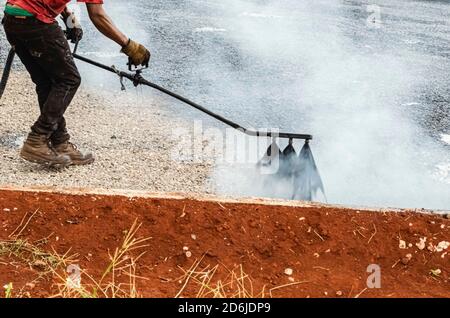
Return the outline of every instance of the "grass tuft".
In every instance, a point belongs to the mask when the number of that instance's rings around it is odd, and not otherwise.
[[[136,283],[138,279],[146,279],[136,275],[136,267],[139,260],[146,252],[139,253],[136,257],[130,256],[135,252],[149,246],[145,244],[150,238],[136,238],[137,233],[142,224],[138,224],[136,220],[128,231],[127,231],[121,246],[115,249],[114,253],[109,253],[110,262],[103,273],[101,279],[97,281],[90,275],[82,270],[75,276],[75,282],[72,276],[62,275],[54,271],[55,276],[59,278],[60,283],[57,285],[59,292],[52,297],[73,298],[136,298],[140,296],[137,290]],[[81,278],[86,278],[89,282],[81,285]],[[118,280],[118,277],[128,277],[127,281]]]
[[[180,268],[184,275],[176,281],[182,281],[183,285],[175,297],[176,298],[182,297],[186,290],[193,288],[196,292],[196,298],[263,298],[267,297],[265,285],[261,291],[256,292],[254,288],[252,278],[244,272],[242,264],[230,270],[223,265],[228,274],[222,279],[218,278],[219,265],[214,266],[208,265],[201,267],[201,264],[205,256],[194,262],[192,266],[187,270]]]
[[[13,257],[23,263],[39,271],[38,277],[28,284],[35,284],[45,277],[55,280],[56,293],[51,297],[74,298],[134,298],[139,297],[136,285],[137,279],[146,279],[136,275],[137,263],[145,253],[145,251],[135,256],[137,250],[141,250],[149,245],[145,244],[150,238],[137,238],[137,233],[142,224],[138,224],[137,219],[126,233],[121,246],[115,249],[112,253],[108,251],[110,260],[99,281],[77,266],[78,259],[76,254],[70,254],[70,250],[61,256],[56,251],[48,252],[44,251],[41,246],[49,240],[43,239],[38,241],[33,244],[20,237],[36,212],[29,217],[25,216],[18,228],[13,231],[8,240],[0,241],[0,256],[7,259]],[[9,298],[13,296],[13,284],[4,285],[5,297]],[[21,289],[13,297],[20,298],[26,296]]]

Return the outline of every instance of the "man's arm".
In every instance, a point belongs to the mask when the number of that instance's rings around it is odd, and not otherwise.
[[[90,19],[98,30],[107,37],[114,41],[122,47],[126,46],[129,42],[129,38],[122,33],[114,24],[110,17],[106,13],[104,9],[102,4],[97,4],[87,3],[87,8]]]
[[[111,19],[106,13],[102,4],[86,3],[90,19],[99,31],[122,47],[121,52],[125,54],[129,57],[129,63],[136,66],[142,65],[148,67],[149,62],[151,55],[149,51],[142,45],[132,40],[123,34],[114,24]]]

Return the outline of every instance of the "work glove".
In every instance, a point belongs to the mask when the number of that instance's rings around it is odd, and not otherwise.
[[[83,35],[83,31],[80,23],[73,12],[67,18],[63,20],[66,26],[66,35],[67,39],[71,41],[72,43],[76,43],[82,39]]]
[[[136,67],[140,65],[147,67],[148,67],[151,54],[149,50],[147,49],[142,45],[130,39],[129,38],[128,44],[122,47],[122,48],[121,52],[125,54],[129,57],[129,62]]]

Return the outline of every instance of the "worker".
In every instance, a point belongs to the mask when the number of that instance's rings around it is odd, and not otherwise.
[[[36,88],[40,110],[40,116],[33,125],[25,141],[20,153],[21,157],[28,161],[53,167],[66,167],[72,165],[86,165],[94,162],[94,156],[90,153],[83,153],[76,145],[71,142],[64,115],[82,81],[71,52],[68,40],[75,44],[83,37],[83,30],[75,14],[66,6],[71,0],[7,0],[4,17],[2,21],[7,38],[29,73]],[[150,52],[142,45],[130,39],[119,30],[105,11],[102,0],[77,0],[85,3],[90,20],[101,33],[121,46],[121,52],[127,55],[131,64],[148,66],[150,58]],[[66,26],[66,32],[63,31],[56,20],[60,15]]]

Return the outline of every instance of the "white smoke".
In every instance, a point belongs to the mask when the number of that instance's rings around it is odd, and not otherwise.
[[[229,19],[216,27],[226,28],[247,54],[268,63],[283,60],[299,72],[293,83],[283,83],[284,87],[278,94],[290,94],[289,100],[296,100],[296,106],[306,114],[308,120],[291,120],[292,125],[300,132],[312,133],[316,138],[312,145],[325,185],[329,202],[356,205],[409,207],[450,209],[450,188],[448,180],[436,177],[437,170],[442,169],[442,162],[449,162],[449,153],[424,134],[421,130],[399,106],[412,101],[408,99],[417,87],[427,81],[427,70],[433,61],[427,57],[401,46],[385,49],[360,44],[366,41],[352,38],[352,34],[345,34],[343,30],[352,31],[352,27],[359,29],[364,28],[363,35],[369,37],[374,36],[373,32],[393,33],[399,25],[383,23],[383,6],[380,11],[383,24],[378,28],[368,28],[366,19],[352,20],[341,1],[258,1],[230,0],[220,7]],[[217,171],[216,177],[222,191],[236,193],[256,194],[255,184],[243,183],[242,170],[230,177],[230,172]],[[234,182],[232,191],[226,184],[231,180],[240,180]],[[365,12],[364,5],[356,4],[361,10]],[[274,112],[283,112],[283,108],[274,110]],[[354,26],[345,27],[350,21]]]
[[[403,38],[404,27],[386,18],[399,14],[392,1],[378,1],[380,11],[373,2],[346,2],[335,0],[275,1],[217,0],[203,1],[191,0],[197,5],[207,5],[216,11],[215,18],[192,27],[192,34],[219,33],[238,46],[241,54],[256,67],[263,65],[273,72],[288,72],[289,81],[278,83],[271,81],[272,74],[267,73],[250,81],[239,71],[231,70],[231,65],[209,65],[206,58],[196,74],[203,74],[202,82],[214,82],[207,93],[218,97],[218,101],[225,102],[227,97],[243,100],[229,112],[250,124],[283,129],[286,122],[290,125],[287,130],[313,134],[315,138],[311,145],[324,181],[329,202],[359,205],[438,208],[450,210],[450,160],[448,151],[425,134],[400,105],[421,108],[420,101],[411,98],[415,89],[426,82],[430,65],[438,61],[401,44],[403,40],[411,44],[418,40]],[[222,170],[218,167],[214,176],[219,191],[241,195],[256,195],[290,197],[282,183],[266,185],[248,169]],[[129,36],[150,47],[151,34],[147,33],[144,25],[151,22],[139,20],[151,17],[151,12],[146,12],[145,1],[129,1],[105,0],[105,8],[117,26]],[[80,13],[86,35],[78,51],[108,65],[115,64],[121,68],[125,67],[126,58],[120,54],[118,45],[99,35],[88,18],[83,4]],[[255,109],[246,109],[244,100],[268,95],[289,102],[285,109],[265,107],[265,111],[274,115],[265,122],[254,122],[250,116]],[[118,89],[119,85],[115,76],[79,62],[84,86]],[[419,20],[434,21],[424,10],[411,8],[418,2],[394,1],[397,5],[409,7],[399,11],[417,24]],[[229,48],[203,47],[198,60],[216,54],[225,54]],[[379,39],[379,45],[365,45],[365,39],[355,37],[356,33]],[[384,36],[396,35],[400,42],[395,46],[384,46]],[[360,18],[353,16],[350,7],[367,15]],[[301,117],[291,118],[290,108],[297,110]],[[281,70],[273,69],[277,65],[288,65]],[[164,57],[160,56],[156,63],[164,63]],[[370,27],[370,21],[375,21],[377,27]],[[447,134],[442,137],[444,142],[448,142]],[[441,82],[448,82],[444,75]],[[380,14],[373,20],[373,14]]]

